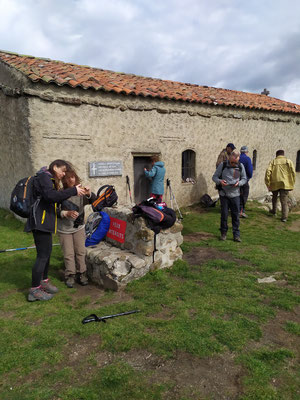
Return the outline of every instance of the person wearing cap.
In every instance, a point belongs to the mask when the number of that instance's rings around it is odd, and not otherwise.
[[[233,143],[228,143],[225,149],[222,150],[219,155],[217,159],[216,166],[216,168],[223,162],[228,160],[230,155],[232,151],[236,149],[236,148]]]
[[[242,146],[240,150],[241,155],[240,156],[240,162],[244,165],[247,178],[247,182],[242,186],[240,188],[240,217],[245,218],[247,218],[247,214],[245,212],[245,207],[249,194],[249,181],[252,177],[253,173],[253,168],[251,160],[249,156],[248,155],[248,147],[246,146]]]
[[[289,210],[287,201],[288,197],[288,192],[294,189],[296,174],[294,166],[292,161],[286,158],[284,154],[284,150],[278,150],[276,153],[276,158],[270,162],[265,174],[265,183],[269,191],[272,191],[272,210],[270,210],[270,214],[276,215],[277,207],[277,199],[279,194],[282,210],[281,221],[286,223],[288,216],[288,212]]]

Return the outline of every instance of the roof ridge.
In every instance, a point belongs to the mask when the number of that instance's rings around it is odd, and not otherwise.
[[[167,100],[171,100],[211,105],[232,107],[289,113],[300,113],[300,105],[264,95],[256,93],[246,92],[241,91],[191,83],[184,83],[176,81],[149,77],[140,76],[132,73],[118,72],[94,67],[45,58],[28,55],[22,55],[15,52],[0,50],[0,61],[15,69],[24,75],[32,82],[41,82],[45,84],[55,84],[59,86],[67,85],[72,88],[93,89],[97,91],[113,92],[119,94],[149,97]]]

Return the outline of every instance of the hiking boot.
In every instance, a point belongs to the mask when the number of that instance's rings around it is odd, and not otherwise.
[[[236,242],[241,242],[241,238],[239,236],[235,236],[233,240]]]
[[[79,283],[83,286],[89,285],[88,284],[88,279],[86,275],[86,273],[83,273],[79,275]]]
[[[28,297],[28,301],[32,302],[37,300],[46,301],[52,299],[53,295],[44,291],[40,285],[39,287],[33,288],[32,287],[29,291]]]
[[[276,215],[276,212],[272,210],[268,210],[270,211],[268,212],[274,216]]]
[[[225,241],[227,236],[226,233],[222,233],[220,239],[221,241]]]
[[[287,219],[283,218],[280,220],[283,222],[287,222]]]
[[[248,218],[248,216],[245,212],[241,212],[240,215],[241,218]]]
[[[73,275],[69,275],[71,276],[66,277],[66,281],[65,283],[68,288],[73,288],[73,287],[75,283],[75,279]]]
[[[41,281],[41,288],[46,292],[51,294],[55,294],[60,290],[57,287],[51,284],[49,279],[46,279]]]

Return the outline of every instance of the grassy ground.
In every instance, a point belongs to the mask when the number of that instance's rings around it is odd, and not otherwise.
[[[265,211],[250,205],[249,218],[241,221],[242,244],[233,242],[229,236],[225,243],[218,240],[219,207],[205,212],[196,206],[184,211],[184,260],[176,262],[171,269],[157,271],[129,285],[124,293],[105,292],[92,286],[67,289],[61,280],[62,256],[60,246],[53,248],[50,277],[60,290],[52,301],[28,303],[26,297],[31,281],[31,268],[35,258],[35,250],[0,253],[0,314],[1,324],[0,347],[1,356],[0,375],[0,398],[4,400],[21,399],[25,400],[50,399],[62,400],[165,399],[183,400],[208,399],[298,399],[300,395],[300,379],[299,358],[300,352],[299,259],[300,215],[292,213],[287,224],[282,224],[279,218],[269,217]],[[0,210],[0,250],[33,245],[32,236],[23,233],[23,225],[7,212]],[[100,323],[81,324],[81,320],[89,314],[105,315],[140,308],[140,313],[109,320],[106,324]],[[272,275],[276,279],[276,283],[258,283],[258,279]]]

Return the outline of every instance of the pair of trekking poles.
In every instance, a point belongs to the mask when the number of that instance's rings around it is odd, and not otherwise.
[[[180,220],[181,219],[183,219],[183,217],[177,202],[173,191],[171,186],[170,179],[167,179],[167,190],[169,190],[170,198],[170,202],[172,210],[174,203],[178,212]],[[131,192],[129,176],[127,174],[126,178],[126,182],[127,184],[130,197],[131,204],[133,204],[132,196]]]

